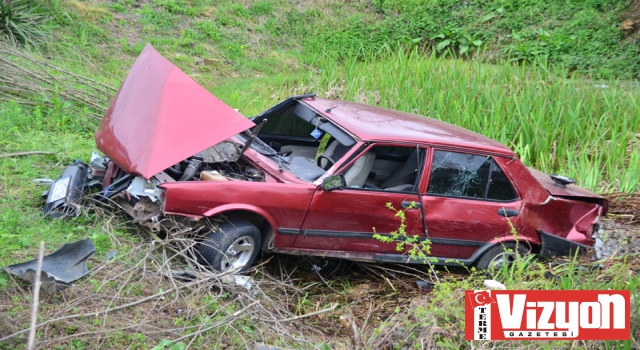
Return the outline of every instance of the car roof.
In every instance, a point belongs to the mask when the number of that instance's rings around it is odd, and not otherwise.
[[[356,103],[313,97],[300,100],[320,114],[342,127],[363,141],[407,142],[434,145],[472,149],[505,156],[515,156],[512,150],[496,141],[466,129],[438,120],[409,113]]]

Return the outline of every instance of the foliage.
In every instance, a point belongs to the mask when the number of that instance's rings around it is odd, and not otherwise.
[[[391,202],[386,203],[387,210],[388,209],[396,213],[394,216],[400,218],[400,223],[398,229],[387,234],[382,234],[374,233],[373,238],[385,243],[392,243],[396,244],[396,251],[406,253],[410,259],[427,263],[432,261],[433,257],[429,258],[431,243],[428,239],[423,239],[416,235],[412,236],[406,233],[405,214],[405,210],[412,210],[416,208],[416,203],[412,202],[407,208],[400,210],[396,209]]]
[[[124,69],[148,42],[158,49],[184,61],[184,67],[199,73],[223,76],[251,76],[279,73],[290,74],[306,67],[326,54],[341,60],[354,58],[365,60],[369,52],[383,48],[400,49],[418,48],[423,54],[432,51],[442,55],[496,62],[507,60],[518,64],[560,66],[566,68],[565,75],[574,72],[596,78],[635,78],[640,70],[640,57],[637,40],[625,37],[625,33],[619,29],[619,13],[628,5],[626,0],[592,0],[584,2],[573,2],[562,0],[471,1],[433,0],[374,0],[370,2],[345,2],[332,0],[300,6],[292,0],[264,0],[247,3],[235,1],[230,2],[171,0],[146,1],[139,6],[131,0],[114,0],[104,7],[89,11],[89,5],[83,2],[55,0],[43,3],[57,23],[55,49],[60,54],[73,58],[73,52],[64,47],[63,43],[69,43],[94,60],[109,62],[110,68]],[[205,57],[214,63],[199,64]]]
[[[40,41],[45,35],[42,26],[49,20],[48,16],[44,15],[34,0],[0,0],[0,40],[4,39],[14,44],[30,45],[34,45]]]
[[[640,58],[637,41],[624,41],[624,34],[619,28],[619,12],[629,4],[624,0],[598,0],[575,2],[560,0],[473,1],[431,0],[373,0],[372,6],[377,12],[377,17],[366,13],[328,18],[328,25],[318,26],[308,25],[305,42],[308,49],[320,46],[340,57],[362,56],[363,48],[376,49],[387,46],[394,48],[418,46],[422,48],[432,48],[441,53],[479,58],[490,60],[505,59],[527,63],[544,62],[565,67],[569,70],[599,78],[621,77],[628,78],[637,78],[640,71]],[[308,18],[307,13],[296,14],[294,9],[291,13]]]

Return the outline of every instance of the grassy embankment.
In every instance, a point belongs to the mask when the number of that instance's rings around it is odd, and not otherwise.
[[[115,87],[147,41],[224,101],[250,116],[291,94],[315,91],[322,96],[372,104],[434,117],[477,131],[513,147],[526,163],[549,172],[558,172],[578,179],[582,185],[598,191],[636,191],[640,182],[640,109],[637,83],[613,79],[637,75],[637,63],[631,55],[633,49],[614,26],[622,1],[590,1],[579,9],[558,0],[539,5],[510,2],[462,7],[442,1],[426,5],[432,22],[419,20],[419,6],[405,7],[399,2],[350,3],[326,2],[301,7],[285,1],[216,4],[206,1],[158,1],[135,8],[133,1],[87,3],[71,1],[46,3],[52,17],[50,38],[37,49],[47,61]],[[34,256],[40,239],[47,243],[47,252],[65,242],[90,237],[97,243],[96,270],[130,271],[118,278],[95,273],[63,298],[46,298],[41,306],[41,318],[54,318],[57,312],[77,313],[73,302],[93,292],[106,300],[140,298],[171,287],[166,281],[147,277],[140,263],[163,254],[137,235],[132,226],[94,214],[64,222],[41,219],[40,188],[32,184],[32,178],[57,177],[65,165],[76,159],[87,159],[94,147],[92,137],[96,122],[87,118],[87,112],[102,112],[60,99],[54,84],[53,93],[27,95],[30,103],[0,102],[0,153],[34,150],[53,151],[54,155],[0,159],[0,263],[8,265]],[[368,345],[380,345],[385,335],[398,345],[431,342],[450,348],[480,346],[462,340],[463,314],[462,289],[480,289],[482,276],[474,273],[470,278],[445,273],[433,294],[426,298],[393,298],[396,287],[386,287],[386,277],[369,277],[385,286],[357,294],[371,282],[347,271],[330,279],[331,292],[322,284],[306,293],[293,293],[288,310],[297,316],[341,302],[339,309],[320,319],[304,319],[303,325],[325,330],[301,340],[287,338],[282,343],[262,325],[243,320],[192,339],[200,347],[219,338],[230,347],[258,340],[292,346],[321,346],[322,342],[345,344],[344,331],[334,325],[339,315],[353,309],[361,319],[369,318],[356,298],[372,301],[372,319],[362,333]],[[572,263],[551,265],[527,260],[496,277],[513,289],[630,289],[637,293],[636,257],[607,262],[603,271],[582,271]],[[49,327],[49,333],[39,333],[39,339],[64,348],[102,345],[108,347],[153,346],[173,336],[123,328],[122,317],[146,326],[149,317],[141,309],[101,319]],[[165,315],[156,321],[167,329],[213,323],[219,319],[207,316],[207,309],[219,318],[241,308],[232,296],[212,297],[193,292],[182,295],[188,316]],[[29,289],[17,287],[6,275],[0,274],[3,317],[16,322],[4,328],[15,332],[28,326]],[[431,44],[439,53],[459,54],[477,60],[457,60],[418,54]],[[497,60],[506,56],[533,63],[522,67]],[[572,342],[531,343],[535,346],[572,347]],[[596,82],[580,75],[571,77],[570,71],[610,79]],[[636,342],[639,336],[637,296],[633,332]],[[581,344],[586,348],[613,347],[614,342]],[[122,252],[115,260],[104,261],[110,250]],[[97,339],[82,331],[110,331]],[[297,282],[300,289],[315,282],[303,279]],[[550,280],[542,276],[549,271],[562,278]],[[543,14],[553,22],[535,24]],[[92,307],[78,302],[81,313]],[[414,44],[417,51],[398,51]],[[480,63],[484,58],[498,63],[491,65]],[[530,343],[498,344],[513,347]],[[141,257],[141,247],[152,253]],[[52,337],[64,337],[60,342],[51,342]],[[0,347],[19,346],[9,341]],[[17,98],[3,93],[0,98]],[[587,29],[581,21],[592,23]]]

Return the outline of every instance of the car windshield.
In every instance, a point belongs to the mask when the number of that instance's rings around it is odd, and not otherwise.
[[[266,143],[259,138],[257,136],[249,146],[254,150],[263,155],[267,156],[271,158],[278,164],[280,168],[285,170],[292,171],[289,165],[291,160],[285,157],[284,157]],[[236,135],[242,142],[246,144],[249,138],[249,137],[245,132],[240,134]]]
[[[259,129],[258,134],[251,146],[256,151],[271,158],[281,169],[286,170],[305,181],[312,182],[321,176],[351,148],[356,142],[351,136],[331,122],[308,107],[294,99],[288,99],[257,116],[252,119],[257,125],[264,123],[263,127]],[[241,138],[247,141],[247,134],[242,134]]]

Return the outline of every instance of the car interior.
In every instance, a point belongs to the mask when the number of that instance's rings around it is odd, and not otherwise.
[[[422,164],[421,160],[424,159],[424,152],[415,148],[409,147],[375,146],[369,150],[355,161],[343,174],[345,177],[347,187],[356,188],[361,188],[371,190],[381,190],[399,192],[415,192],[417,189],[417,182]]]
[[[259,139],[268,145],[286,160],[289,165],[287,169],[299,178],[311,182],[320,177],[349,151],[357,143],[350,135],[323,117],[299,102],[285,100],[281,104],[252,119],[257,123],[267,120],[258,135]],[[342,171],[347,187],[356,188],[407,192],[414,191],[418,170],[419,157],[415,148],[403,147],[375,146],[357,159],[349,168]]]

